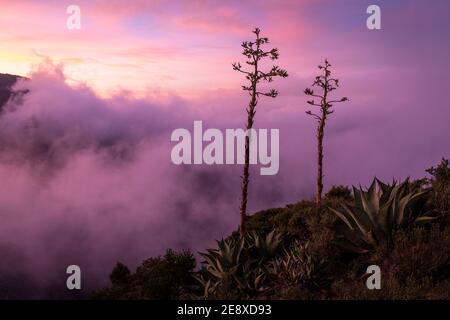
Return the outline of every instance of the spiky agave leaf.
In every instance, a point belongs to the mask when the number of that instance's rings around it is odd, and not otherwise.
[[[358,253],[364,253],[382,244],[392,242],[394,234],[397,230],[413,223],[425,223],[436,219],[430,216],[431,212],[421,213],[421,204],[428,194],[429,190],[413,189],[407,178],[404,182],[398,184],[395,180],[392,185],[386,184],[375,178],[369,188],[365,191],[360,185],[359,189],[353,186],[354,198],[354,206],[349,206],[345,203],[341,203],[341,209],[337,210],[333,208],[329,208],[340,220],[343,224],[336,226],[336,230],[339,235],[338,244],[346,250]]]
[[[208,249],[206,253],[199,253],[204,259],[203,263],[206,271],[205,278],[199,280],[204,290],[206,295],[214,296],[217,292],[229,292],[237,290],[240,297],[245,298],[252,297],[259,292],[265,291],[264,284],[268,273],[263,264],[273,257],[281,246],[282,240],[282,235],[276,232],[272,232],[264,236],[255,233],[247,234],[243,239],[229,238],[225,240],[217,241],[217,248],[213,249]]]
[[[225,240],[218,241],[218,249],[208,249],[206,253],[200,253],[200,254],[204,260],[204,263],[207,271],[216,278],[221,279],[232,274],[236,273],[239,266],[241,262],[241,257],[242,251],[244,247],[244,240],[235,240],[230,238]]]
[[[270,263],[269,272],[272,276],[281,280],[289,285],[308,285],[319,286],[322,276],[322,272],[326,262],[308,250],[308,243],[303,245],[296,241],[289,249],[285,249],[284,255],[275,259]]]
[[[250,233],[248,237],[248,246],[254,248],[257,252],[260,258],[260,263],[268,260],[275,256],[282,245],[283,235],[282,233],[275,230],[273,230],[265,236],[263,236],[255,232]]]

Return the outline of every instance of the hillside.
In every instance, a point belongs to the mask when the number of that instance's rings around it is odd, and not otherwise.
[[[93,298],[100,299],[335,299],[384,299],[392,300],[415,299],[450,299],[450,169],[448,160],[443,159],[439,165],[426,170],[430,177],[412,181],[395,182],[390,185],[375,179],[369,188],[351,189],[344,186],[333,187],[325,196],[320,204],[306,200],[281,208],[276,208],[258,212],[247,218],[248,235],[241,240],[237,231],[201,254],[200,270],[196,271],[196,260],[190,251],[176,252],[170,249],[162,256],[149,258],[133,272],[122,263],[118,263],[110,275],[111,285],[95,293]],[[367,285],[369,267],[378,267],[381,273],[381,284],[378,290],[369,290]]]
[[[1,74],[0,72],[0,110],[1,110],[3,106],[11,97],[13,93],[11,90],[12,86],[15,84],[17,80],[21,78],[22,77],[14,75],[8,74]]]

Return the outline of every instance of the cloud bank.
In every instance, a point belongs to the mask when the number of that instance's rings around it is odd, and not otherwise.
[[[238,128],[244,125],[246,97],[242,92],[229,89],[212,89],[217,83],[209,78],[209,88],[195,91],[195,98],[188,100],[172,94],[151,95],[138,99],[126,92],[102,99],[87,85],[69,86],[61,68],[46,64],[37,69],[27,81],[20,81],[15,89],[30,89],[21,104],[10,103],[0,118],[0,251],[0,294],[4,296],[36,297],[73,296],[65,287],[65,267],[70,264],[79,264],[83,271],[83,285],[86,291],[104,284],[113,265],[119,260],[133,267],[149,256],[159,254],[169,247],[201,250],[237,227],[241,167],[237,166],[174,166],[170,160],[170,133],[177,128],[192,128],[193,120],[202,120],[206,128]],[[256,116],[256,128],[276,128],[280,130],[280,170],[278,175],[261,177],[254,169],[250,184],[250,211],[282,205],[312,196],[315,177],[315,123],[304,114],[306,104],[301,92],[310,82],[321,57],[329,56],[342,83],[342,95],[349,96],[350,102],[339,107],[327,125],[325,141],[325,190],[334,184],[367,184],[374,175],[385,179],[423,176],[425,168],[437,163],[442,156],[449,157],[448,120],[450,116],[445,88],[450,81],[447,69],[450,47],[439,30],[447,30],[448,19],[436,19],[446,12],[444,2],[432,8],[421,2],[384,15],[384,26],[389,32],[368,35],[365,30],[353,29],[353,22],[336,29],[334,11],[327,30],[317,31],[320,37],[308,43],[309,55],[301,62],[297,57],[304,42],[281,42],[279,46],[282,57],[279,64],[293,70],[289,79],[273,83],[281,92],[279,99],[261,101]],[[296,36],[279,27],[276,33],[290,38]],[[232,86],[239,88],[241,79],[235,76]],[[415,21],[420,21],[420,31],[414,28]],[[311,66],[305,70],[292,64]],[[285,52],[291,54],[283,61]],[[225,67],[230,59],[227,53]]]

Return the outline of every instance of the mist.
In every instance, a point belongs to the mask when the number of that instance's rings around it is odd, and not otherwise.
[[[241,165],[174,165],[171,161],[171,132],[179,127],[191,130],[194,120],[202,119],[206,128],[241,128],[244,124],[246,97],[241,91],[221,93],[207,92],[201,99],[187,100],[172,94],[161,97],[149,96],[136,98],[125,92],[102,99],[86,84],[68,84],[61,66],[45,63],[38,68],[25,80],[19,80],[13,90],[30,90],[22,99],[9,101],[0,119],[0,234],[0,295],[8,297],[32,298],[73,297],[79,294],[70,292],[65,287],[66,267],[71,264],[80,265],[82,272],[82,295],[107,284],[109,274],[118,260],[134,268],[145,259],[163,253],[168,248],[198,251],[213,245],[215,240],[224,237],[238,227]],[[438,162],[441,156],[448,156],[449,137],[445,133],[447,126],[441,116],[442,108],[430,109],[426,119],[434,124],[432,132],[421,126],[420,108],[408,108],[410,118],[407,124],[401,116],[409,102],[397,103],[394,112],[372,112],[380,101],[357,100],[339,110],[326,129],[325,148],[325,191],[335,184],[366,184],[376,175],[383,179],[423,176],[425,168]],[[250,178],[250,212],[311,198],[314,191],[315,165],[315,123],[304,114],[304,101],[298,97],[298,106],[288,107],[293,97],[280,95],[280,99],[260,103],[256,120],[256,128],[280,128],[280,170],[276,176],[259,176],[259,167],[253,166]],[[349,87],[360,85],[350,79]],[[384,130],[378,130],[382,122]]]

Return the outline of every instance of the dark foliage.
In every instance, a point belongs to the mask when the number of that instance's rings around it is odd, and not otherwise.
[[[346,186],[340,185],[338,186],[333,186],[325,195],[326,198],[339,200],[339,199],[347,201],[351,201],[353,199],[351,189]]]
[[[438,166],[430,168],[426,170],[432,177],[431,182],[433,189],[433,201],[437,209],[444,215],[447,213],[447,219],[450,208],[450,173],[449,160],[443,158],[441,162]]]
[[[192,275],[195,265],[195,259],[192,253],[188,251],[175,252],[169,249],[163,257],[150,258],[144,261],[137,269],[135,273],[131,273],[129,269],[125,265],[118,263],[110,275],[111,285],[108,287],[97,292],[93,295],[93,299],[178,299],[184,290],[194,283]]]
[[[7,74],[0,74],[0,112],[2,111],[4,106],[10,99],[14,99],[19,98],[21,97],[29,91],[27,90],[17,91],[13,91],[12,88],[19,78],[20,79],[22,78],[19,76]]]

